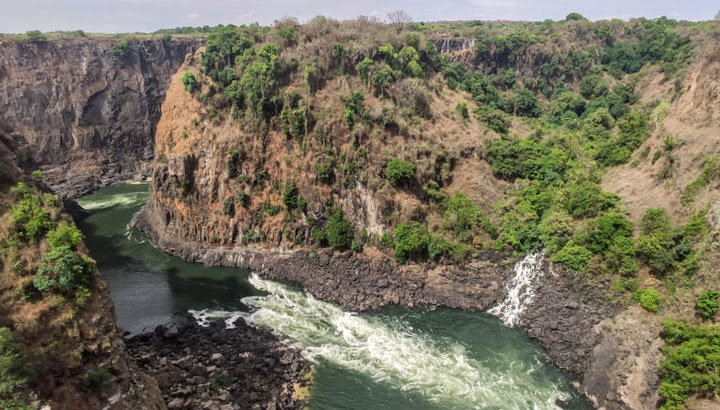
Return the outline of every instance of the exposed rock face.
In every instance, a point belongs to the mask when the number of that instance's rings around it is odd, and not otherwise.
[[[14,252],[22,256],[16,263],[24,269],[20,274],[10,269],[10,259],[6,248],[0,258],[0,326],[11,329],[17,342],[27,351],[41,353],[45,363],[38,368],[43,371],[27,386],[32,392],[32,404],[47,405],[54,409],[82,410],[103,408],[116,410],[147,409],[164,409],[165,405],[157,384],[138,369],[128,355],[117,324],[114,307],[108,288],[95,271],[87,300],[82,305],[75,305],[72,300],[49,295],[42,299],[23,300],[16,290],[20,283],[31,281],[42,257],[47,251],[47,244],[20,244]],[[15,201],[9,189],[20,181],[32,186],[36,184],[17,164],[21,162],[16,153],[19,147],[0,130],[0,219],[2,223],[0,241],[5,243],[8,229],[9,211]],[[89,389],[85,383],[87,375],[100,368],[108,369],[111,378],[97,388]],[[53,218],[66,221],[70,219],[62,207],[54,211]],[[87,252],[81,244],[81,252]]]
[[[55,40],[46,42],[0,41],[0,121],[14,130],[15,138],[22,138],[37,165],[45,171],[45,180],[57,192],[66,197],[75,197],[123,179],[147,177],[153,153],[155,128],[161,113],[161,105],[171,77],[178,69],[188,53],[194,52],[202,43],[199,39],[134,41],[126,57],[116,57],[110,51],[116,39]]]
[[[134,337],[127,342],[132,358],[158,382],[169,409],[219,409],[226,410],[283,408],[302,408],[295,388],[304,384],[309,365],[302,359],[300,352],[287,346],[269,332],[248,327],[242,318],[234,322],[234,327],[226,330],[224,322],[215,322],[204,328],[197,325],[193,317],[182,317],[169,327],[159,326],[154,333]]]

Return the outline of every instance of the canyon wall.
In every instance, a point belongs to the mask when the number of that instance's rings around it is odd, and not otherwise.
[[[31,153],[33,167],[44,170],[44,180],[63,197],[75,197],[123,179],[147,177],[153,153],[155,128],[161,113],[160,108],[172,75],[177,71],[188,53],[194,52],[204,40],[194,38],[133,40],[124,55],[110,52],[119,39],[94,37],[36,42],[0,40],[0,124],[9,129],[21,147],[21,156]]]

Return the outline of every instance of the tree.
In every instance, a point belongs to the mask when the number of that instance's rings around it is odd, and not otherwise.
[[[182,77],[182,82],[186,90],[187,91],[192,93],[196,88],[198,85],[197,81],[195,77],[190,71],[184,73]],[[233,99],[228,96],[228,98],[232,100]]]
[[[48,39],[38,30],[33,30],[26,32],[27,39],[31,42],[40,42],[45,41]]]
[[[575,20],[573,21],[581,20],[585,19],[585,17],[579,13],[575,12],[573,12],[567,15],[565,20],[568,21]]]
[[[387,164],[385,172],[385,176],[392,185],[397,187],[408,182],[413,178],[415,171],[415,167],[413,163],[397,158],[392,158]]]
[[[395,27],[398,33],[402,31],[406,25],[412,21],[411,17],[403,10],[397,10],[388,14],[387,17],[391,25]]]

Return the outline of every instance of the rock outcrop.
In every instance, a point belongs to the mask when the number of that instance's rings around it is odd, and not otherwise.
[[[0,122],[11,128],[26,154],[31,154],[34,167],[43,169],[46,182],[58,193],[65,197],[74,197],[124,179],[147,177],[153,155],[155,129],[161,113],[161,106],[172,75],[177,71],[188,53],[193,53],[202,43],[201,39],[133,40],[125,55],[117,56],[110,51],[118,39],[93,37],[39,42],[0,40]]]

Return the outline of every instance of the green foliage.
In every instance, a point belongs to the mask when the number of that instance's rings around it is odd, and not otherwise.
[[[352,244],[354,233],[352,226],[344,217],[342,211],[336,210],[332,215],[327,222],[325,229],[328,244],[337,249],[348,249]]]
[[[666,360],[660,364],[659,371],[661,378],[660,394],[666,400],[661,409],[668,410],[679,410],[684,408],[685,401],[690,395],[711,396],[720,393],[720,379],[718,371],[720,367],[720,326],[708,327],[694,327],[682,322],[669,321],[663,322],[664,330],[662,335],[667,344],[663,351]]]
[[[602,189],[597,183],[586,181],[578,184],[569,185],[564,189],[566,196],[562,205],[567,212],[574,217],[593,217],[616,206],[619,201],[619,197],[617,195],[605,192]]]
[[[564,266],[572,270],[579,271],[583,271],[587,268],[589,261],[592,256],[591,252],[583,246],[576,244],[571,240],[559,251],[550,258],[555,262],[560,262],[564,264]]]
[[[698,194],[709,185],[713,178],[718,178],[720,175],[720,155],[714,155],[707,160],[700,175],[684,189],[682,196],[682,201],[686,204],[691,203],[697,194]]]
[[[299,200],[299,192],[297,186],[294,181],[286,181],[283,192],[282,196],[282,200],[288,210],[292,210],[298,208]]]
[[[636,302],[639,302],[642,307],[646,310],[653,313],[657,313],[659,306],[661,302],[661,298],[659,294],[655,289],[649,288],[642,288],[633,293],[633,297]]]
[[[43,195],[30,193],[26,185],[19,183],[15,189],[17,201],[11,210],[11,214],[13,218],[15,234],[21,239],[33,244],[49,229],[53,228],[54,224],[50,219],[50,214],[46,204],[47,200]]]
[[[469,111],[467,105],[467,103],[463,101],[463,102],[458,103],[455,109],[456,113],[457,112],[461,119],[466,120],[470,119]]]
[[[0,408],[8,410],[35,410],[36,407],[27,403],[23,398],[18,395],[10,398],[6,400],[0,400]]]
[[[587,99],[591,99],[603,97],[607,95],[609,91],[609,86],[608,84],[601,75],[592,75],[584,78],[581,84],[580,90],[580,94]]]
[[[640,226],[643,234],[646,235],[656,232],[669,232],[671,228],[670,220],[664,208],[648,208],[641,218]]]
[[[224,202],[222,204],[223,214],[227,216],[233,217],[235,213],[233,200],[227,199],[222,201]]]
[[[36,288],[42,292],[57,292],[70,295],[74,295],[79,288],[91,288],[93,277],[93,265],[91,260],[72,251],[70,247],[64,246],[52,250],[44,256],[37,271],[37,277],[33,282]]]
[[[396,73],[389,66],[385,65],[375,72],[371,77],[371,82],[375,89],[375,94],[378,96],[385,95],[387,90],[397,78]]]
[[[14,336],[11,330],[5,327],[0,327],[0,396],[14,393],[18,389],[25,385],[28,381],[23,372],[24,365],[22,356],[19,345],[15,341]]]
[[[475,230],[479,224],[481,219],[480,209],[461,191],[456,191],[454,196],[447,201],[446,207],[443,216],[443,224],[445,228],[453,232],[458,241],[465,242],[472,239]]]
[[[720,304],[718,303],[720,298],[720,292],[712,290],[708,290],[701,292],[697,299],[696,306],[697,310],[701,317],[708,319],[713,318],[720,309]]]
[[[411,181],[414,177],[415,169],[415,165],[411,162],[396,158],[389,160],[386,166],[385,173],[386,179],[395,187],[403,185]]]
[[[26,36],[29,41],[34,43],[46,41],[47,39],[46,37],[41,31],[37,30],[26,31]]]
[[[97,369],[93,370],[86,374],[83,380],[83,384],[88,388],[92,390],[99,390],[103,387],[112,379],[112,375],[108,367],[104,366]]]
[[[302,104],[298,101],[300,97],[297,97],[285,104],[280,117],[284,122],[285,124],[283,128],[285,133],[288,137],[295,138],[301,145],[312,130],[316,123],[316,119],[309,106]]]
[[[332,184],[335,179],[334,167],[332,162],[328,161],[318,161],[314,166],[316,175],[316,179],[320,182],[327,184]]]
[[[566,16],[565,21],[574,21],[581,20],[585,19],[585,17],[579,13],[575,12],[571,12],[573,13],[570,13]]]
[[[37,169],[39,170],[34,170],[31,175],[34,180],[39,182],[42,181],[44,173],[42,172],[44,171]]]
[[[576,119],[584,113],[586,108],[586,101],[581,96],[569,91],[567,91],[558,95],[551,103],[550,112],[551,119],[558,124],[567,124],[571,121]]]
[[[542,113],[541,107],[537,97],[533,92],[526,88],[519,88],[505,100],[505,111],[511,114],[516,115],[530,117],[539,117]]]
[[[393,237],[391,233],[387,232],[384,232],[381,238],[381,243],[383,247],[394,249],[395,245],[395,242]]]
[[[486,150],[486,158],[496,176],[504,179],[511,180],[522,178],[550,182],[559,180],[564,173],[567,160],[566,153],[561,150],[529,138],[525,139],[513,138],[503,136],[502,138],[489,143]]]
[[[47,237],[48,242],[52,250],[63,247],[67,247],[74,251],[84,238],[84,236],[80,230],[72,223],[62,222],[52,231],[48,232]]]
[[[411,222],[398,225],[395,231],[395,256],[398,261],[402,263],[410,259],[422,259],[428,256],[428,247],[430,244],[430,235],[427,226],[416,222]]]
[[[367,112],[364,107],[364,103],[365,97],[363,93],[355,91],[349,97],[344,100],[345,104],[345,110],[344,119],[349,128],[352,129],[357,124],[367,119]]]
[[[374,62],[368,57],[364,57],[364,59],[359,62],[356,66],[357,71],[364,83],[368,83],[370,79],[370,68]]]
[[[546,215],[538,225],[538,229],[540,233],[540,239],[545,246],[548,254],[553,255],[565,246],[565,245],[572,237],[574,229],[572,219],[566,212],[556,211]]]
[[[350,248],[352,251],[360,253],[363,251],[363,244],[360,242],[353,240],[351,243]]]
[[[199,85],[193,73],[192,73],[188,71],[183,74],[183,75],[181,80],[186,90],[187,91],[192,93]]]
[[[511,123],[509,118],[500,110],[488,109],[480,107],[475,112],[477,117],[482,122],[490,129],[500,134],[505,135],[508,133]]]
[[[110,49],[110,53],[114,56],[118,58],[123,58],[127,57],[132,49],[132,43],[127,39],[121,39],[114,44]]]
[[[692,245],[681,228],[672,232],[669,219],[664,209],[660,208],[650,208],[644,214],[641,221],[642,234],[637,242],[637,253],[640,259],[649,267],[654,275],[663,275],[673,272],[676,268],[678,263],[686,259],[692,251]]]

